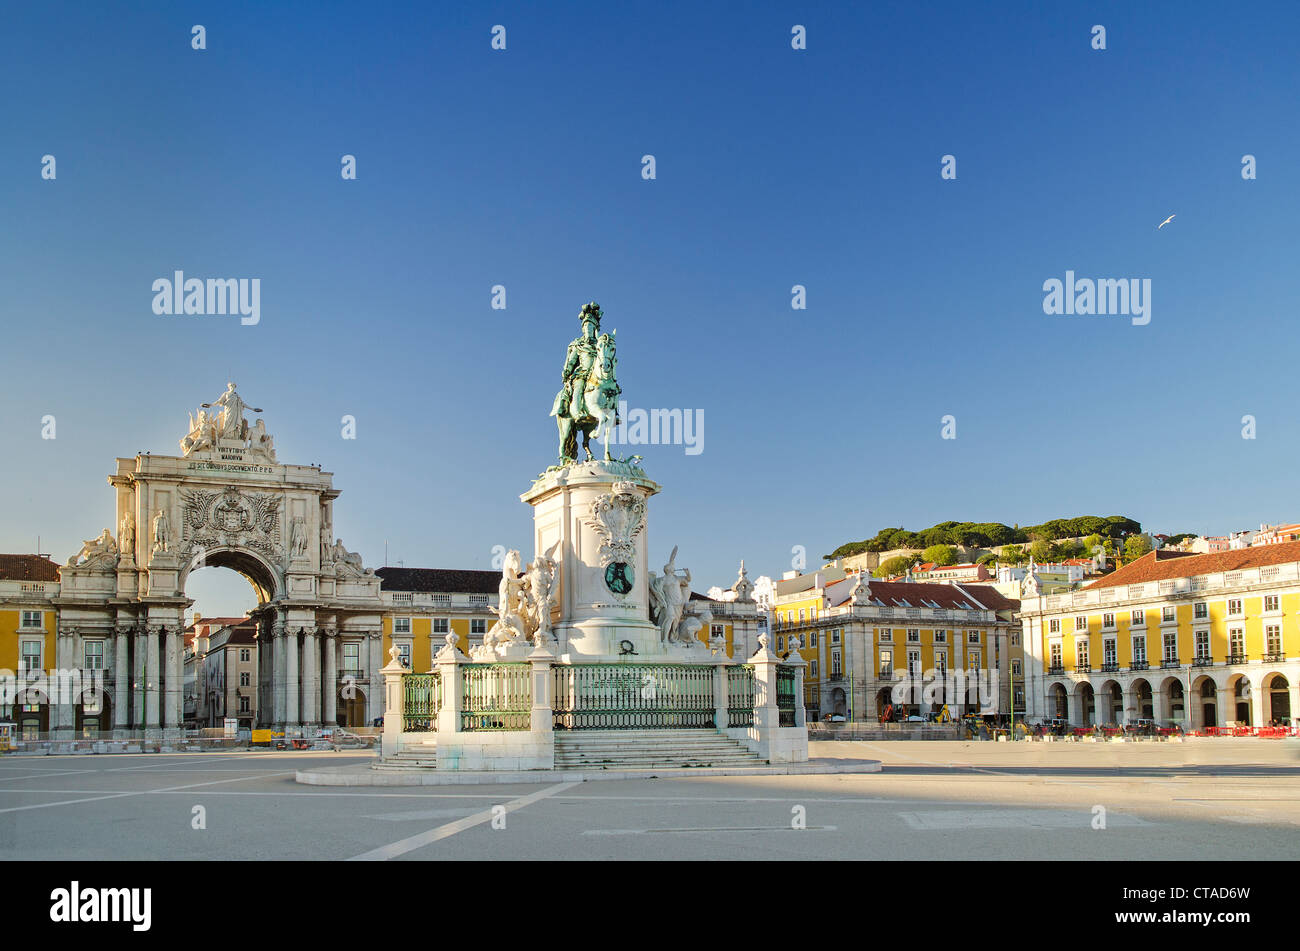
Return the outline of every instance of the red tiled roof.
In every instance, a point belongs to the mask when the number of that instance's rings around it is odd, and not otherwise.
[[[1300,562],[1300,541],[1244,549],[1202,554],[1163,550],[1156,550],[1086,586],[1089,589],[1133,584],[1239,570],[1284,563]]]
[[[0,554],[0,579],[27,581],[59,581],[58,565],[47,558],[34,554]]]
[[[971,596],[955,585],[933,582],[894,582],[870,580],[869,585],[873,601],[892,607],[927,607],[935,604],[944,609],[978,610],[977,605],[971,602]],[[838,606],[848,601],[856,577],[843,580],[833,583],[843,587],[832,597],[832,606]]]
[[[986,608],[993,611],[1005,610],[1018,611],[1021,606],[1021,601],[1006,597],[989,583],[975,583],[967,582],[959,586]]]

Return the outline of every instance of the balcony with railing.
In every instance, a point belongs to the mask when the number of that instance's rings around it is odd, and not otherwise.
[[[1047,676],[1062,676],[1065,674],[1065,670],[1062,664],[1057,663],[1049,666],[1047,670]]]
[[[1244,653],[1229,653],[1225,659],[1225,664],[1230,665],[1239,665],[1246,664],[1248,659],[1248,655]]]
[[[1171,658],[1164,658],[1161,662],[1161,669],[1172,669],[1179,668],[1181,665],[1179,660],[1175,657]]]
[[[1198,655],[1193,660],[1191,666],[1196,668],[1214,666],[1214,661],[1211,655]]]
[[[1098,670],[1103,673],[1109,673],[1118,672],[1120,668],[1117,662],[1103,662]]]
[[[1144,671],[1149,669],[1149,663],[1144,659],[1140,660],[1135,660],[1130,663],[1129,669],[1132,671]]]
[[[1265,663],[1280,663],[1285,662],[1286,659],[1284,651],[1272,651],[1264,653],[1262,660]]]

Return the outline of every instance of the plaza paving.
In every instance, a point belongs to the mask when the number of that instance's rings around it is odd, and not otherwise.
[[[112,756],[0,757],[0,859],[200,859],[814,859],[1286,859],[1300,855],[1300,741],[1224,740],[1113,745],[952,742],[813,743],[812,756],[883,761],[881,773],[745,777],[700,775],[592,783],[353,789],[296,785],[293,773],[307,766],[365,762],[368,756],[343,753],[263,753]],[[206,829],[193,829],[195,806],[202,806]],[[1104,808],[1105,829],[1094,829],[1099,806]],[[807,828],[793,828],[802,814]]]

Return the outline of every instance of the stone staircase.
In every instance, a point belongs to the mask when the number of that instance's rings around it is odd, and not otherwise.
[[[741,743],[713,729],[668,729],[664,730],[555,731],[555,769],[655,769],[709,766],[718,767],[747,767],[762,766],[767,764]]]
[[[374,764],[374,768],[396,767],[400,768],[413,767],[436,768],[436,741],[427,741],[403,749],[396,755],[385,759],[378,763]]]

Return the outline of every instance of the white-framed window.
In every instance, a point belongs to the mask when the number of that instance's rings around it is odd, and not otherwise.
[[[1054,634],[1059,634],[1061,629],[1060,620],[1055,618],[1049,621],[1049,633]]]
[[[968,651],[968,670],[977,670],[981,668],[981,653],[978,649],[972,651]]]
[[[251,713],[250,699],[248,696],[239,696],[239,713]]]
[[[1078,639],[1075,644],[1076,650],[1076,667],[1090,666],[1090,653],[1089,642],[1085,639]]]
[[[1228,616],[1240,616],[1243,612],[1242,605],[1243,603],[1241,599],[1228,599],[1227,604],[1227,612]]]
[[[486,619],[478,618],[470,620],[470,635],[482,635],[486,633]]]
[[[919,651],[914,651],[908,650],[908,670],[910,675],[915,678],[921,676],[921,655]]]
[[[1141,609],[1131,611],[1130,616],[1130,627],[1145,627],[1145,611]]]
[[[446,635],[450,631],[448,618],[443,617],[441,618],[434,618],[432,622],[432,633]]]
[[[1208,618],[1208,603],[1203,601],[1194,603],[1194,611],[1193,613],[1194,619],[1204,619]]]
[[[880,677],[884,679],[892,678],[892,649],[882,649],[880,652]]]
[[[410,668],[412,665],[411,661],[412,647],[411,642],[400,642],[398,646],[403,666]]]
[[[1022,662],[1018,659],[1012,659],[1012,673],[1014,677],[1022,677]]]
[[[1049,646],[1050,667],[1055,668],[1060,668],[1063,663],[1063,659],[1062,644],[1058,641],[1053,641]]]
[[[1244,633],[1242,628],[1233,628],[1229,630],[1229,652],[1234,655],[1244,655]]]
[[[360,670],[360,644],[356,642],[345,642],[342,646],[342,670],[346,673],[357,674]]]
[[[720,638],[725,637],[725,626],[722,624],[711,624],[710,629],[710,639]]]
[[[1274,612],[1280,610],[1280,599],[1278,595],[1264,595],[1264,611],[1269,612]]]
[[[251,659],[251,649],[247,648],[240,648],[239,658],[240,662],[249,662]]]
[[[84,669],[91,670],[104,670],[104,642],[100,640],[89,640],[84,642]]]
[[[395,617],[393,620],[393,633],[396,635],[409,635],[411,632],[411,617]]]
[[[1010,644],[1013,646],[1019,646],[1021,642],[1021,633],[1017,630],[1010,633]]]
[[[1116,625],[1115,613],[1111,612],[1103,613],[1102,628],[1114,629]]]
[[[1177,646],[1177,636],[1176,632],[1168,632],[1163,635],[1163,650],[1162,657],[1163,661],[1176,661],[1178,657]]]
[[[892,642],[892,628],[884,628],[877,631],[879,640],[882,642]]]
[[[1208,630],[1198,630],[1194,632],[1195,642],[1195,655],[1198,660],[1208,660],[1210,656],[1210,639]]]
[[[1168,623],[1176,621],[1176,609],[1172,606],[1164,606],[1162,609],[1162,623]]]
[[[784,636],[778,636],[777,641],[777,651],[779,652],[784,650]]]
[[[251,675],[249,671],[240,671],[240,687],[246,687],[251,686]]]
[[[42,660],[42,643],[37,640],[23,640],[21,644],[21,662],[23,671],[34,671],[43,669]]]
[[[815,659],[809,661],[809,676],[815,679],[818,675],[818,661]]]
[[[938,651],[935,655],[935,668],[937,675],[940,679],[946,679],[947,663],[946,652]]]
[[[809,639],[809,648],[818,648],[818,632],[814,630],[810,632]]]
[[[1145,636],[1135,636],[1132,641],[1132,658],[1134,662],[1143,663],[1147,662],[1146,643]]]
[[[836,629],[831,632],[832,636],[831,641],[832,644],[839,644],[841,640],[841,631],[838,629]]]
[[[805,609],[801,608],[799,611],[799,622],[805,622]]]
[[[907,629],[907,641],[910,643],[918,643],[920,640],[919,633],[919,629]]]
[[[38,629],[43,627],[43,611],[22,610],[21,614],[20,627],[27,629]]]
[[[947,632],[943,629],[936,629],[934,633],[934,643],[946,643],[947,639]]]
[[[1107,665],[1115,665],[1117,662],[1117,641],[1113,638],[1108,638],[1103,641],[1103,663]]]
[[[841,676],[841,656],[840,651],[834,650],[831,654],[831,676]]]
[[[1281,625],[1269,625],[1265,627],[1266,643],[1266,651],[1271,654],[1280,654],[1282,651]]]
[[[1088,627],[1088,621],[1086,616],[1076,616],[1074,620],[1074,627],[1075,631],[1087,631]]]
[[[980,643],[980,632],[976,630],[967,631],[967,641],[971,644],[976,644]]]

